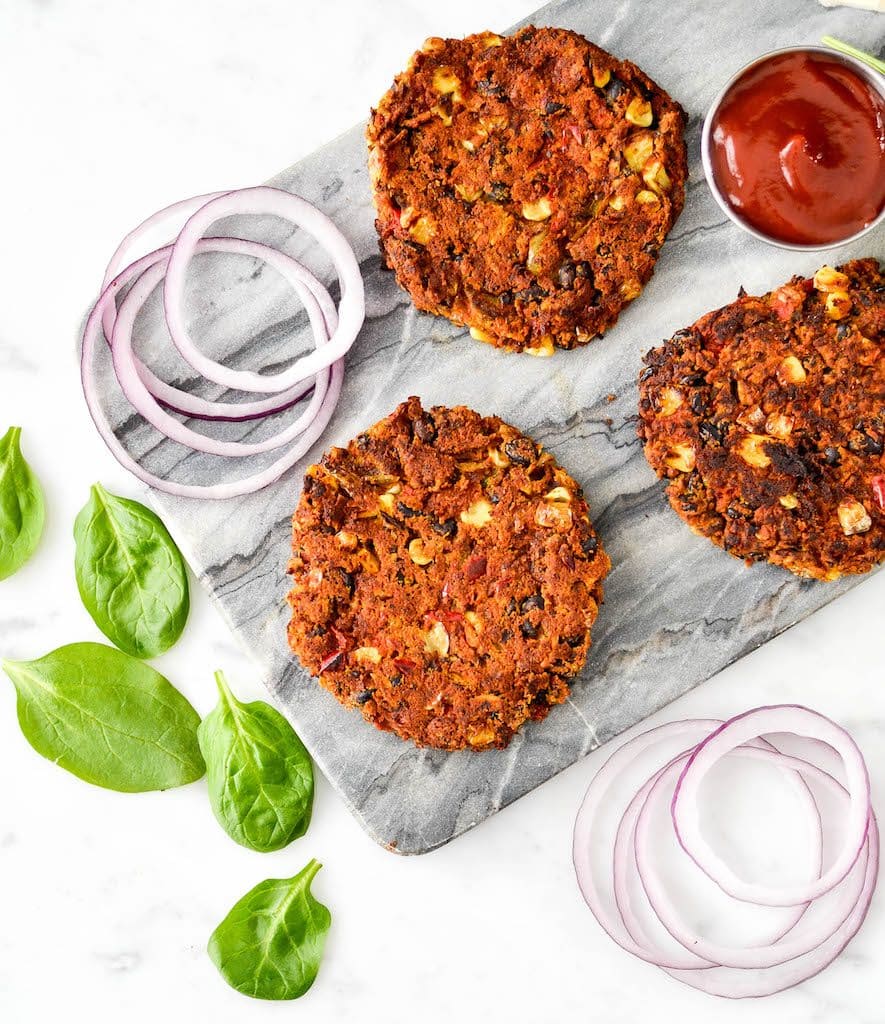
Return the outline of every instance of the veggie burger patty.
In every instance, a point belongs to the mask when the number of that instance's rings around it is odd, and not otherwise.
[[[669,480],[667,491],[672,508],[695,530],[741,559],[770,561],[803,576],[825,579],[866,572],[885,559],[885,277],[876,259],[855,260],[838,268],[822,267],[811,280],[798,277],[762,297],[742,295],[734,303],[708,314],[647,354],[640,378],[640,431],[648,461],[659,475]]]
[[[411,398],[344,448],[333,448],[307,472],[302,495],[293,519],[289,643],[304,665],[343,705],[359,708],[366,719],[418,744],[450,749],[504,747],[527,718],[541,719],[569,695],[568,681],[584,664],[610,562],[595,534],[580,487],[537,443],[496,417],[483,417],[465,407],[423,409],[418,398]]]
[[[528,26],[509,38],[485,32],[462,40],[429,38],[378,104],[368,124],[369,163],[382,253],[417,307],[470,327],[475,338],[503,347],[545,355],[588,342],[614,324],[622,308],[638,295],[652,274],[659,249],[682,208],[687,170],[683,133],[686,119],[683,109],[634,64],[617,59],[572,31]]]

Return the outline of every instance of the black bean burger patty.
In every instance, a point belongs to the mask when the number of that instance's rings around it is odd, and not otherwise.
[[[569,679],[583,667],[610,562],[594,532],[580,487],[534,441],[495,417],[483,417],[465,407],[423,409],[413,397],[344,448],[333,448],[307,472],[303,493],[293,518],[289,642],[304,666],[344,705],[358,708],[369,722],[421,745],[450,749],[504,747],[527,718],[541,719],[569,694]]]
[[[605,331],[651,277],[661,245],[683,207],[686,174],[683,109],[634,64],[619,60],[572,31],[528,26],[509,38],[485,32],[462,40],[429,38],[378,104],[368,124],[369,163],[382,253],[417,307],[470,327],[473,337],[503,347],[543,355],[584,344]]]
[[[640,380],[640,433],[650,465],[669,482],[667,491],[672,508],[698,533],[748,562],[767,560],[802,576],[827,580],[866,572],[885,559],[885,279],[877,259],[862,259],[835,268],[824,266],[810,279],[798,277],[764,296],[741,295],[734,303],[710,313],[647,354]]]

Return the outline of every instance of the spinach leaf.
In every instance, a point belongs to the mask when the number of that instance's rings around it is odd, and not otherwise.
[[[0,580],[7,578],[20,569],[35,551],[43,530],[45,515],[45,505],[41,486],[21,453],[20,444],[21,428],[12,426],[0,440]]]
[[[309,885],[322,865],[312,859],[303,870],[290,879],[270,879],[260,883],[238,901],[209,938],[208,953],[226,981],[239,992],[259,999],[282,1000],[299,998],[311,987],[318,973],[331,917],[329,910],[312,896]]]
[[[16,687],[18,720],[25,737],[36,751],[85,781],[107,788],[125,792],[162,790],[191,782],[203,776],[205,767],[197,741],[198,714],[182,694],[153,668],[112,648],[98,643],[78,643],[64,646],[32,662],[2,661],[2,667]]]
[[[312,764],[308,752],[290,724],[275,708],[262,701],[242,703],[232,693],[221,671],[215,673],[220,696],[220,703],[201,723],[198,732],[200,748],[206,763],[210,802],[216,818],[231,838],[242,845],[260,852],[278,850],[305,833],[310,821],[314,789]]]
[[[76,545],[75,572],[81,599],[98,627],[118,648],[135,657],[150,658],[167,651],[180,637],[188,616],[189,594],[186,570],[181,554],[159,517],[139,502],[113,495],[96,483],[92,488],[89,501],[77,516],[74,531]]]

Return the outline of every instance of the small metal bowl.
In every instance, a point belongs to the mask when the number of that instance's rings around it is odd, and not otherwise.
[[[812,53],[824,55],[851,68],[885,100],[885,77],[872,68],[853,57],[822,46],[809,45],[781,48],[765,53],[744,66],[730,78],[715,98],[704,121],[701,143],[701,156],[707,183],[715,199],[726,215],[737,225],[749,234],[766,243],[784,249],[803,251],[818,251],[844,245],[859,239],[885,222],[885,206],[879,213],[875,220],[859,231],[840,240],[810,244],[792,243],[766,235],[751,224],[732,207],[716,181],[711,158],[711,135],[713,121],[725,97],[740,78],[750,70],[774,57],[789,53]]]

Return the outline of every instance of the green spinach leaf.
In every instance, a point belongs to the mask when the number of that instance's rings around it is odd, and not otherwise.
[[[259,999],[282,1000],[298,998],[310,988],[317,976],[331,919],[330,911],[312,896],[309,885],[322,865],[312,859],[303,870],[290,879],[270,879],[260,883],[237,902],[213,933],[208,944],[209,955],[227,982],[239,992]]]
[[[45,517],[45,505],[41,486],[22,454],[20,446],[21,427],[11,427],[0,440],[0,580],[7,578],[21,568],[34,552],[42,534]]]
[[[16,687],[18,720],[26,739],[37,752],[89,783],[124,792],[161,790],[189,783],[203,776],[205,768],[197,740],[198,714],[182,694],[153,668],[108,646],[95,643],[78,643],[65,646],[31,662],[2,661],[2,667]]]
[[[289,722],[273,707],[262,701],[242,703],[232,693],[221,671],[215,675],[220,697],[219,705],[201,722],[198,732],[200,747],[206,763],[210,802],[216,818],[231,838],[242,845],[260,852],[278,850],[305,833],[310,821],[314,789],[313,771],[310,756]]]
[[[135,657],[150,658],[167,651],[179,638],[185,625],[189,609],[189,588],[184,561],[176,545],[159,517],[139,502],[113,495],[96,483],[92,488],[89,501],[76,518],[74,533],[76,545],[75,570],[81,600],[99,628],[118,648]]]

